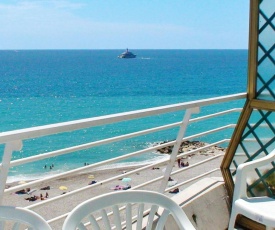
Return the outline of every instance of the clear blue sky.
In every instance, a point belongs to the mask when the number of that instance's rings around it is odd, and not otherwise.
[[[4,0],[0,0],[0,49],[123,49],[127,47],[131,49],[247,49],[248,45],[249,0],[74,0]]]

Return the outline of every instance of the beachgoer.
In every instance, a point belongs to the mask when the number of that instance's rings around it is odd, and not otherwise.
[[[181,166],[181,159],[179,159],[181,158],[177,159],[179,169]]]
[[[35,201],[39,198],[35,195],[34,196],[27,198],[24,199],[30,201]]]
[[[48,195],[47,191],[45,197],[48,198],[49,197],[49,193]]]
[[[47,186],[40,189],[41,190],[50,190],[50,186]]]
[[[92,181],[87,185],[91,185],[97,183],[97,182],[98,181],[94,180]]]
[[[15,194],[26,194],[28,192],[24,189],[18,191],[16,191]]]
[[[123,190],[127,190],[131,188],[131,185],[127,185],[127,186],[123,188]]]
[[[180,191],[178,190],[180,189],[176,188],[173,190],[168,192],[171,193],[178,193]]]
[[[120,186],[118,185],[116,185],[114,189],[115,190],[120,190]]]

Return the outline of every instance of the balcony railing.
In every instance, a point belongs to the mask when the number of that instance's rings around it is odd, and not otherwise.
[[[74,184],[70,190],[50,197],[44,200],[31,203],[25,201],[24,206],[39,213],[53,226],[58,226],[71,209],[80,202],[99,193],[110,192],[109,188],[121,182],[120,179],[127,177],[143,177],[142,182],[132,180],[131,189],[144,189],[155,190],[173,196],[169,192],[177,188],[182,189],[201,178],[211,176],[221,176],[219,166],[224,154],[223,150],[217,154],[209,154],[209,149],[218,146],[226,148],[236,123],[247,93],[242,93],[231,95],[158,107],[97,117],[54,124],[0,133],[0,141],[3,151],[0,182],[0,201],[6,205],[16,205],[18,200],[25,198],[12,195],[17,191],[28,188],[38,188],[56,181],[63,183],[69,176],[74,177],[91,175],[90,179],[95,177],[97,183],[81,186],[82,182]],[[11,183],[10,178],[15,178],[23,173],[22,169],[41,162],[41,166],[50,159],[58,159],[65,156],[74,156],[70,154],[77,154],[84,159],[93,159],[86,164],[71,164],[61,165],[57,171],[54,167],[52,171],[43,173],[43,169],[35,173],[37,177],[22,183]],[[208,143],[195,149],[189,149],[178,154],[182,142],[192,140],[202,141]],[[126,172],[122,167],[120,173],[114,173],[109,177],[105,176],[103,169],[115,170],[119,165],[129,166]],[[191,157],[192,164],[187,167],[177,168],[177,160],[183,158],[187,160]],[[98,155],[94,152],[100,151],[104,152],[109,149],[116,152],[115,157],[109,158],[103,154]],[[171,154],[161,154],[156,151],[169,146],[173,146]],[[169,177],[177,179],[177,183],[169,185]],[[209,121],[214,127],[208,128],[212,125],[204,126]],[[32,143],[36,143],[37,148],[31,148]],[[63,213],[59,210],[59,206],[67,206],[62,208]],[[100,176],[96,176],[96,172],[101,172]],[[156,122],[159,121],[159,125],[153,126]],[[61,146],[58,140],[63,140]],[[119,148],[113,146],[124,146]],[[239,105],[237,109],[234,105]]]

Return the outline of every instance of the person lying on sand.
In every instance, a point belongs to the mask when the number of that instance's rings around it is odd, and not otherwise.
[[[97,182],[98,181],[94,180],[92,181],[87,185],[91,185],[97,183]]]
[[[39,199],[39,197],[35,195],[34,196],[27,198],[25,198],[25,200],[32,201],[37,201],[35,200]]]
[[[25,188],[27,189],[23,189],[15,192],[15,194],[19,194],[17,195],[22,194],[27,194],[30,190],[30,188]]]
[[[113,188],[111,188],[109,189],[116,190],[126,190],[131,188],[131,186],[129,185],[125,186],[117,185]]]
[[[14,193],[19,195],[20,194],[26,194],[28,192],[24,189],[21,190],[17,191]]]
[[[123,190],[127,190],[131,188],[131,185],[126,185],[128,186],[124,186]]]
[[[50,190],[50,186],[47,186],[40,189],[41,190]]]
[[[168,192],[174,194],[179,192],[179,190],[180,189],[176,188],[173,190]]]
[[[189,162],[183,163],[185,162],[181,162],[181,167],[185,167],[189,166]]]

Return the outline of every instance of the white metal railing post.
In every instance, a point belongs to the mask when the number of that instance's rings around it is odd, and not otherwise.
[[[159,192],[163,193],[165,190],[167,186],[169,177],[171,173],[175,163],[182,140],[184,136],[190,119],[192,114],[195,113],[199,113],[200,109],[199,107],[194,107],[196,108],[187,109],[180,127],[172,152],[170,156],[170,160],[168,164],[164,173],[164,177],[160,186],[159,191]]]
[[[2,203],[3,197],[6,183],[10,166],[11,159],[13,151],[17,151],[21,150],[22,146],[22,141],[20,140],[16,140],[18,141],[14,141],[6,143],[4,151],[4,153],[1,166],[0,167],[0,206]]]

